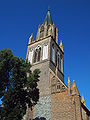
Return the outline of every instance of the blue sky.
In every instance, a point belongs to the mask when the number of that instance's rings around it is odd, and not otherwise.
[[[90,0],[0,0],[0,50],[4,49],[5,48],[10,48],[15,56],[21,57],[25,59],[27,49],[27,45],[29,37],[30,37],[31,33],[33,33],[35,39],[39,23],[43,23],[45,17],[49,6],[51,13],[52,18],[56,26],[58,27],[59,31],[59,43],[62,38],[64,49],[64,65],[65,81],[66,85],[68,81],[68,76],[70,76],[71,81],[71,85],[74,79],[79,90],[81,96],[84,95],[86,103],[86,106],[90,109],[90,58]]]

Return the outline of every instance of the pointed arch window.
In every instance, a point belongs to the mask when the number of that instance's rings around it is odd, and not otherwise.
[[[37,50],[35,50],[34,53],[34,64],[37,60]]]
[[[60,69],[63,74],[63,57],[64,56],[60,55]]]
[[[56,52],[56,67],[57,65],[57,50]]]
[[[35,49],[34,54],[34,63],[37,62],[39,62],[41,58],[41,47],[39,47]]]
[[[52,44],[51,53],[51,59],[54,64],[55,62],[55,55],[54,44]]]
[[[44,26],[42,24],[40,31],[40,37],[41,39],[44,35]]]
[[[57,62],[58,68],[60,71],[60,55],[58,51],[57,56]]]
[[[43,59],[42,57],[43,60],[48,59],[48,45],[44,45],[43,48]]]
[[[37,62],[38,61],[40,61],[41,55],[41,47],[39,47],[37,52],[38,52]]]
[[[31,65],[33,61],[33,50],[31,48],[29,51],[28,58],[28,63],[29,61]]]

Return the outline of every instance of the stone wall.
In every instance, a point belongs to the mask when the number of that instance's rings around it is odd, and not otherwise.
[[[51,120],[51,96],[42,96],[44,97],[40,97],[39,102],[38,102],[36,106],[35,104],[34,111],[34,120],[36,118],[40,118],[38,119],[43,118],[43,120]]]

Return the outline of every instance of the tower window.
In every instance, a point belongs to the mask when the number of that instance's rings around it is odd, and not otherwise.
[[[41,47],[40,47],[37,52],[38,52],[38,56],[37,61],[40,61],[41,53]]]
[[[34,63],[40,61],[41,55],[41,47],[38,47],[34,52]]]
[[[48,45],[44,45],[43,48],[43,58],[42,59],[44,60],[48,58]]]
[[[57,51],[56,53],[56,67],[57,65]]]
[[[55,62],[55,54],[54,45],[53,43],[51,50],[51,59],[54,64]]]
[[[36,62],[37,56],[37,51],[35,49],[34,54],[34,64]]]
[[[33,57],[33,50],[30,49],[29,52],[28,59],[28,63],[29,61],[32,65]]]
[[[60,69],[60,56],[58,51],[57,57],[57,61],[58,69]]]
[[[60,67],[62,74],[63,72],[63,58],[61,54],[60,59]]]
[[[44,26],[41,26],[40,34],[40,38],[42,38],[44,35]]]

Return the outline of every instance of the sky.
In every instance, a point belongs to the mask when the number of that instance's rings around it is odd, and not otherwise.
[[[59,35],[59,44],[61,39],[62,40],[64,48],[64,68],[65,82],[67,86],[68,80],[68,76],[70,76],[71,84],[71,86],[74,79],[76,84],[76,85],[80,93],[81,97],[84,96],[87,108],[90,110],[90,59],[90,0],[0,0],[0,50],[7,48],[11,49],[14,55],[18,57],[21,57],[25,59],[27,50],[28,39],[33,32],[33,34],[35,40],[37,31],[39,23],[40,24],[42,24],[45,18],[48,8],[49,6],[51,13],[52,19],[57,27],[58,27]]]

